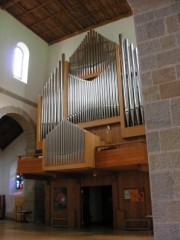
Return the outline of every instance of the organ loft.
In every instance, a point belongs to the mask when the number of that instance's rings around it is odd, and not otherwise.
[[[148,168],[145,133],[144,118],[140,82],[138,55],[137,48],[119,33],[119,44],[111,41],[91,29],[87,34],[67,62],[64,53],[42,90],[42,95],[38,97],[37,124],[36,153],[20,157],[18,163],[18,172],[22,173],[25,179],[42,179],[45,183],[45,220],[47,224],[54,226],[80,227],[87,223],[95,221],[95,217],[92,212],[91,200],[85,208],[86,198],[94,196],[93,190],[107,187],[106,192],[110,192],[107,198],[111,198],[111,204],[105,217],[103,213],[99,218],[102,222],[110,219],[110,224],[116,229],[131,228],[150,228],[149,223],[145,216],[151,213],[151,207]],[[65,192],[66,205],[57,207],[55,197],[58,189]],[[90,214],[87,220],[88,210]],[[101,208],[97,203],[96,207]],[[101,195],[100,199],[105,197]]]

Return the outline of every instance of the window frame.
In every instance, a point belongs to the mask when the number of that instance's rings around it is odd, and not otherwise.
[[[27,84],[28,80],[28,76],[29,62],[29,50],[25,43],[21,42],[18,42],[14,50],[13,68],[13,77],[18,80],[19,80],[24,83]],[[20,61],[20,63],[16,62],[19,61]]]

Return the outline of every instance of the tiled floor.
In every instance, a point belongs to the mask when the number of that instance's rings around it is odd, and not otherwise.
[[[0,220],[0,240],[60,240],[116,240],[152,240],[154,239],[151,233],[147,231],[148,232],[138,232],[140,231],[132,232],[124,232],[115,230],[101,229],[93,229],[71,230],[67,228],[54,228],[39,224],[23,223],[7,220]]]

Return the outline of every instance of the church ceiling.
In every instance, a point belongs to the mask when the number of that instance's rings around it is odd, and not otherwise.
[[[19,21],[26,26],[49,44],[52,44],[66,39],[81,33],[112,22],[132,15],[132,11],[126,0],[0,0],[0,8],[6,11],[13,16]]]

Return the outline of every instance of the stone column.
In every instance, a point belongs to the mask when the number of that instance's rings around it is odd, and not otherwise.
[[[35,200],[34,202],[35,196],[35,180],[27,179],[25,179],[24,190],[24,209],[30,211],[32,211],[32,214],[28,215],[27,218],[28,221],[33,222],[35,221],[35,210],[34,212],[35,206],[34,208]]]
[[[180,0],[128,0],[129,3],[134,13],[134,19],[139,57],[140,61],[141,79],[145,112],[146,130],[148,149],[148,154],[150,173],[151,192],[154,227],[154,238],[157,240],[180,240]]]

